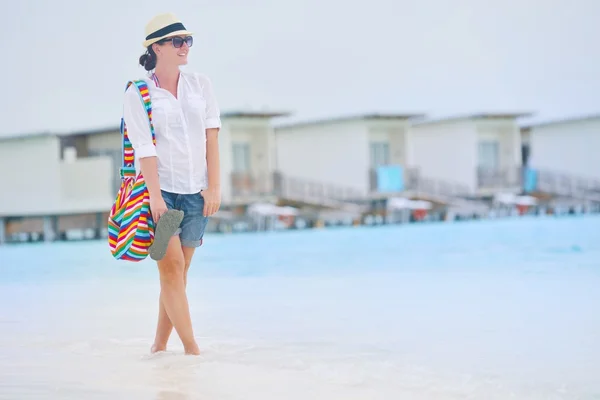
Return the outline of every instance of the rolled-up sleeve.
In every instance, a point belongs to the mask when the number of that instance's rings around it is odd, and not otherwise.
[[[131,141],[135,154],[138,159],[149,157],[156,156],[156,149],[153,143],[148,119],[148,115],[142,102],[142,99],[136,87],[132,85],[125,91],[124,102],[124,109],[123,113],[129,139]]]
[[[218,103],[214,94],[212,84],[209,78],[203,75],[203,91],[206,103],[206,129],[217,128],[221,128],[220,110]]]

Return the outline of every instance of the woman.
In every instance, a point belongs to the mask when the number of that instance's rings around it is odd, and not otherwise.
[[[209,79],[200,73],[180,72],[180,66],[187,64],[188,54],[193,43],[193,36],[172,13],[157,15],[146,26],[146,39],[142,45],[148,50],[139,59],[140,64],[150,73],[146,79],[152,104],[152,119],[155,129],[156,145],[153,144],[147,114],[135,85],[131,85],[125,93],[124,106],[124,118],[129,137],[150,195],[151,212],[157,224],[154,242],[150,250],[150,256],[157,261],[160,278],[159,314],[155,340],[150,352],[166,351],[169,337],[174,327],[184,346],[186,354],[199,355],[199,348],[194,337],[186,292],[187,274],[195,249],[201,245],[208,217],[217,212],[220,206],[220,184],[218,134],[220,127],[220,113]]]

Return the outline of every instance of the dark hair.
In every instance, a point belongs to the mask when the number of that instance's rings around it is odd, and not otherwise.
[[[157,57],[152,47],[152,45],[151,45],[147,47],[147,52],[140,56],[139,60],[139,64],[144,67],[146,71],[150,71],[154,69],[156,66]]]

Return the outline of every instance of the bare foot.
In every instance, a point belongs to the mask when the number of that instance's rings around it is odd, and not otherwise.
[[[189,348],[185,348],[185,354],[188,355],[200,355],[200,351],[198,346],[196,345],[198,344],[194,344],[193,346]]]
[[[155,344],[151,346],[151,354],[157,353],[158,352],[162,352],[166,351],[166,346],[159,346]]]

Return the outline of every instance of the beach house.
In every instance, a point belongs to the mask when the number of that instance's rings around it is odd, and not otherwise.
[[[114,197],[111,173],[114,162],[107,156],[90,156],[78,159],[74,147],[65,146],[60,137],[49,133],[40,133],[15,136],[0,136],[0,185],[5,195],[0,197],[0,242],[5,241],[7,237],[17,232],[27,232],[31,234],[40,235],[46,240],[53,240],[57,233],[67,231],[78,219],[85,218],[88,226],[98,226],[96,222],[104,219]],[[93,235],[99,235],[97,230]]]
[[[529,136],[530,155],[529,166],[540,171],[549,171],[581,178],[600,179],[600,158],[598,154],[600,150],[600,114],[537,123],[523,126],[523,132]]]
[[[526,115],[521,113],[494,114],[489,113],[419,121],[412,124],[409,131],[408,166],[416,169],[419,179],[431,179],[461,186],[468,195],[487,196],[499,191],[510,192],[520,192],[522,159],[521,134],[517,119]]]
[[[107,128],[63,133],[46,133],[0,137],[0,166],[4,172],[0,176],[0,184],[11,196],[3,196],[0,201],[0,240],[5,241],[7,236],[15,232],[40,235],[50,240],[58,233],[65,231],[66,221],[75,218],[93,218],[93,223],[82,223],[98,227],[96,235],[104,233],[107,216],[121,182],[119,172],[122,162],[122,138],[119,126],[112,126]],[[247,112],[222,113],[222,128],[219,135],[222,201],[223,209],[240,204],[247,204],[266,198],[274,198],[275,168],[275,142],[271,119],[287,113]]]
[[[600,195],[600,158],[598,154],[600,150],[600,114],[596,114],[549,121],[527,124],[522,127],[522,135],[527,138],[529,145],[529,152],[528,169],[532,179],[528,181],[528,191],[540,190],[552,193],[568,194],[586,197],[586,193],[594,193],[597,199]]]
[[[271,119],[287,116],[287,112],[268,112],[232,111],[221,114],[222,127],[219,137],[223,203],[231,205],[246,204],[266,198],[274,197],[276,151],[275,135]]]
[[[274,134],[270,119],[287,115],[283,113],[251,112],[227,112],[221,114],[222,126],[219,137],[222,199],[224,205],[251,200],[252,197],[259,196],[272,190],[275,151],[274,146]],[[72,147],[76,153],[78,157],[101,156],[107,157],[113,160],[111,176],[115,193],[120,183],[119,170],[121,163],[121,147],[122,139],[119,126],[104,129],[73,132],[61,135],[62,147]]]
[[[329,191],[352,197],[365,197],[377,192],[399,192],[404,190],[407,173],[404,168],[407,162],[407,133],[411,119],[423,117],[422,114],[407,114],[370,114],[350,116],[281,125],[275,128],[277,159],[277,171],[286,178],[310,182],[318,189],[336,188]]]

